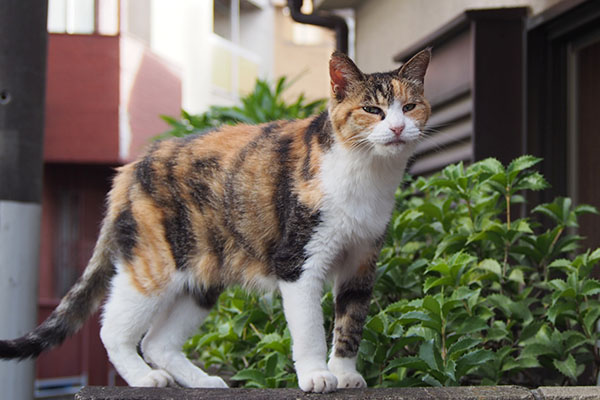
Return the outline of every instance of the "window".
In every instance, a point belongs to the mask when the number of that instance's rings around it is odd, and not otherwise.
[[[48,21],[47,25],[49,33],[88,34],[115,35],[119,33],[119,0],[48,0]]]
[[[237,13],[238,17],[236,22],[234,19],[235,15],[232,14],[232,0],[215,0],[213,10],[214,19],[213,20],[213,29],[214,33],[225,39],[232,41],[233,40],[232,33],[233,24],[239,24],[239,1],[233,1],[234,10],[237,6]]]

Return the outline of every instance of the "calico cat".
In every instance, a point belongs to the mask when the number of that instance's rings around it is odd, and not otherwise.
[[[394,205],[394,194],[401,181],[404,170],[430,114],[430,105],[424,97],[423,80],[432,53],[426,48],[396,71],[364,75],[346,55],[335,52],[330,59],[331,97],[328,111],[304,120],[280,121],[254,126],[243,125],[223,127],[211,132],[155,142],[144,157],[119,169],[108,197],[108,210],[92,257],[83,274],[44,323],[19,339],[0,341],[0,359],[34,357],[75,333],[108,293],[102,316],[101,337],[113,365],[130,386],[165,386],[174,382],[187,387],[227,387],[222,378],[210,376],[190,362],[181,351],[182,345],[197,329],[225,287],[236,283],[252,290],[280,290],[293,345],[292,352],[300,388],[309,392],[329,392],[339,388],[367,386],[355,365],[363,324],[368,312],[377,258]],[[332,279],[335,304],[335,326],[329,362],[320,301],[325,282]],[[142,357],[136,350],[141,340]]]

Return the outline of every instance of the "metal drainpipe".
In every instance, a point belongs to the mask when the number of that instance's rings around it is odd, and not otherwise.
[[[325,27],[334,30],[336,34],[336,47],[338,51],[348,54],[348,26],[343,18],[333,14],[321,13],[304,14],[300,11],[304,0],[288,0],[288,5],[293,20],[300,23],[315,25]]]

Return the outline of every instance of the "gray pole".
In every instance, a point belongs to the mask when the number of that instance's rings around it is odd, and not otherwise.
[[[19,337],[34,327],[36,323],[41,207],[43,141],[47,40],[47,1],[31,0],[0,0],[0,339],[10,339]],[[8,399],[28,399],[33,397],[33,385],[35,376],[34,361],[0,361],[0,397]]]

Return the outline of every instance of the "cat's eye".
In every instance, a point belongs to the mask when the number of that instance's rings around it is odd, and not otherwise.
[[[411,103],[407,104],[405,104],[402,108],[403,112],[408,112],[414,109],[416,105],[417,104]]]
[[[362,107],[364,111],[368,113],[375,114],[383,116],[384,114],[383,110],[381,108],[373,106],[366,106]]]

